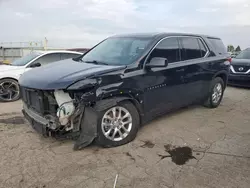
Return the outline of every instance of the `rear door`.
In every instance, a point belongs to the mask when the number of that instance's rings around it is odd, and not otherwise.
[[[183,95],[183,99],[185,100],[185,105],[187,105],[195,102],[203,98],[205,94],[203,91],[204,81],[204,75],[207,70],[206,69],[206,60],[205,56],[207,56],[208,52],[208,50],[204,43],[204,41],[200,38],[198,37],[187,36],[183,37],[179,37],[182,48],[181,51],[181,57],[183,69],[184,81],[185,82],[184,86],[186,91]]]

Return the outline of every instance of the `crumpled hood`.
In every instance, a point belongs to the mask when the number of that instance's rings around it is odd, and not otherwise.
[[[230,64],[235,65],[239,65],[250,66],[250,59],[239,59],[233,58],[232,61],[232,63]]]
[[[10,65],[0,64],[0,72],[5,72],[9,71],[18,70],[24,69],[24,67],[20,66],[14,66]]]
[[[20,77],[19,82],[20,85],[25,87],[44,90],[66,89],[69,86],[75,82],[94,75],[98,75],[122,69],[123,69],[127,66],[118,66],[98,65],[89,63],[77,62],[71,59],[67,59],[53,63],[37,68],[35,68],[25,73]]]

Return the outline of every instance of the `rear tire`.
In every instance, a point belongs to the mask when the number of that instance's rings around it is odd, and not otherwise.
[[[0,102],[11,102],[16,101],[20,99],[20,89],[19,85],[17,81],[13,79],[5,78],[7,79],[1,79],[0,82]]]
[[[211,108],[217,108],[220,104],[224,94],[225,86],[224,82],[221,77],[217,77],[213,79],[210,86],[209,91],[208,97],[205,101],[203,105],[206,107]]]
[[[131,102],[127,101],[123,101],[112,107],[108,109],[106,109],[99,113],[98,118],[98,122],[97,129],[98,135],[96,139],[96,143],[101,146],[104,147],[114,147],[123,145],[128,143],[135,139],[136,136],[139,128],[140,120],[139,114],[136,108]],[[114,116],[113,118],[113,114],[115,114]],[[112,138],[113,135],[113,140]]]

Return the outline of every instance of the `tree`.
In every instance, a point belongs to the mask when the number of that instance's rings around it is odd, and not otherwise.
[[[232,45],[228,45],[227,48],[228,53],[229,52],[233,52],[234,50],[234,46]]]
[[[234,51],[239,52],[241,51],[241,50],[240,46],[237,46],[236,50]]]

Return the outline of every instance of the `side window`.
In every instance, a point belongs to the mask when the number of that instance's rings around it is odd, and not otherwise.
[[[149,61],[154,57],[161,57],[166,58],[168,59],[168,63],[172,63],[180,61],[180,51],[178,39],[175,37],[171,38],[168,38],[161,41],[152,52],[150,55]]]
[[[80,54],[68,53],[61,53],[61,60],[68,59],[70,59],[75,58],[80,56]]]
[[[212,45],[219,54],[226,54],[227,52],[227,50],[224,44],[221,39],[213,38],[208,38],[208,39],[211,43]]]
[[[199,44],[197,38],[189,37],[182,37],[181,40],[183,47],[184,52],[183,56],[184,54],[183,60],[189,60],[193,59],[200,58],[202,57]]]
[[[204,57],[206,55],[207,51],[207,49],[205,47],[203,42],[199,39],[198,38],[199,48],[200,46],[201,56]]]
[[[34,60],[33,64],[38,63],[40,63],[42,66],[53,62],[60,61],[60,53],[54,53],[50,54],[47,54],[41,57],[35,61]]]

